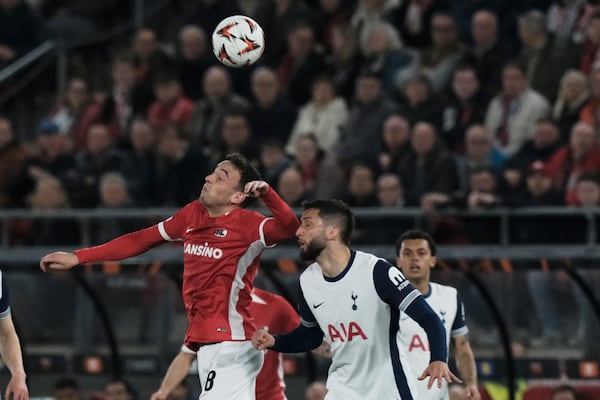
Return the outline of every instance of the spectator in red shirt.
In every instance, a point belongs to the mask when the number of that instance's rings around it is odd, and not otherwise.
[[[154,91],[157,100],[152,103],[148,110],[148,119],[154,126],[158,126],[168,121],[175,122],[179,128],[183,128],[187,124],[195,104],[183,94],[181,85],[176,76],[168,72],[164,72],[156,77],[154,81]]]
[[[578,202],[575,189],[578,176],[585,172],[600,172],[600,146],[597,142],[593,126],[585,122],[579,122],[571,129],[570,143],[564,146],[557,151],[547,164],[547,168],[550,175],[556,188],[565,192],[565,200],[568,205],[576,205]]]

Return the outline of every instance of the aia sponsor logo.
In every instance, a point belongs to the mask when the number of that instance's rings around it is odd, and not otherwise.
[[[366,335],[358,323],[352,321],[347,324],[341,323],[336,325],[330,324],[328,326],[328,332],[329,338],[331,342],[338,340],[342,342],[348,342],[359,339],[366,340],[368,339]]]

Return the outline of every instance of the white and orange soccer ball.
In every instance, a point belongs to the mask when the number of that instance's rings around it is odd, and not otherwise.
[[[212,35],[212,43],[213,51],[218,60],[225,65],[231,67],[241,67],[253,64],[260,58],[264,51],[265,47],[264,32],[257,22],[250,18],[242,15],[235,15],[223,19],[216,27]]]

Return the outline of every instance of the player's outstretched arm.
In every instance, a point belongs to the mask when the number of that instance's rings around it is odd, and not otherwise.
[[[265,330],[261,329],[257,329],[259,330],[255,331],[251,339],[253,346],[258,350],[264,350],[272,347],[275,343],[274,337]]]
[[[441,361],[432,361],[424,371],[418,378],[418,380],[423,380],[429,377],[427,388],[430,389],[437,379],[437,384],[438,388],[441,388],[444,380],[449,383],[453,381],[458,382],[463,382],[451,372],[448,366],[445,362]]]
[[[76,254],[72,253],[64,252],[55,252],[47,255],[42,258],[40,262],[40,266],[41,270],[45,272],[49,271],[58,270],[67,270],[72,268],[80,263],[78,258]]]

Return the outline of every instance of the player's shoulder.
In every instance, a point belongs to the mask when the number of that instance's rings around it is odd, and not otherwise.
[[[248,209],[239,207],[232,212],[232,216],[235,216],[238,221],[243,224],[241,227],[253,227],[263,222],[267,217],[258,211],[254,209]]]
[[[457,289],[452,286],[442,284],[434,282],[430,282],[430,285],[432,289],[432,292],[436,293],[440,296],[447,297],[456,297],[457,293]]]

